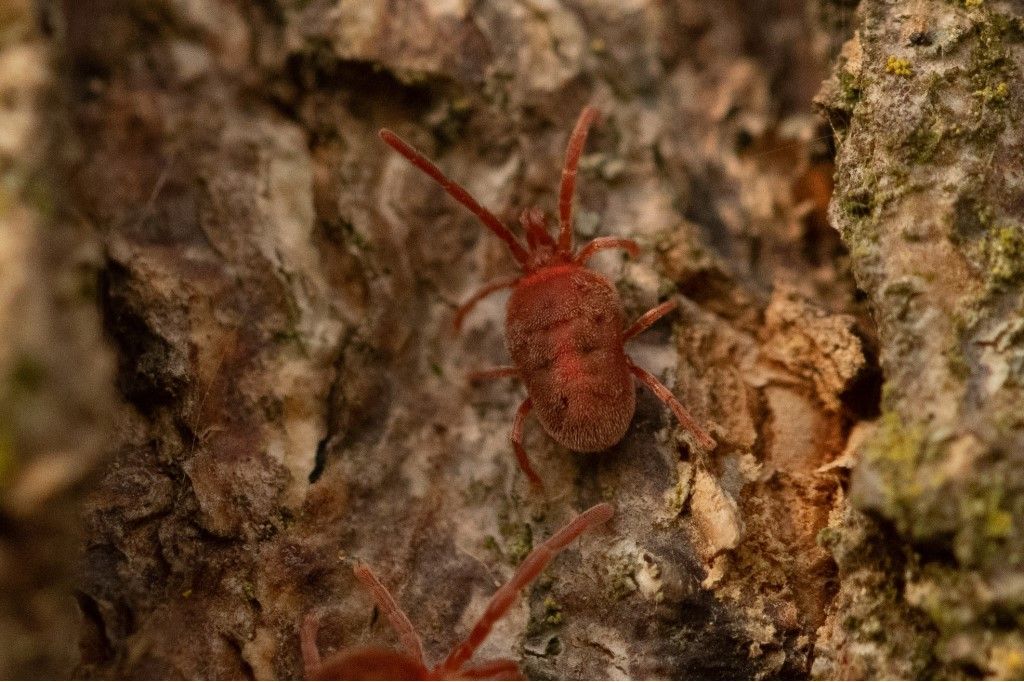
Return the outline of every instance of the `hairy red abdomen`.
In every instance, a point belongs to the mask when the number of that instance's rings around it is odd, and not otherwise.
[[[523,277],[516,284],[508,304],[506,318],[506,339],[509,353],[530,396],[538,419],[552,437],[571,450],[582,452],[600,451],[618,443],[627,430],[635,410],[635,388],[623,347],[624,314],[617,293],[606,277],[573,263],[542,268]]]

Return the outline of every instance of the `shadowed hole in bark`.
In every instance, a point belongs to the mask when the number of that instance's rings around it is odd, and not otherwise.
[[[103,617],[96,602],[91,596],[77,590],[75,595],[82,617],[82,626],[79,639],[79,645],[83,663],[87,665],[100,665],[110,661],[114,652],[106,630],[106,625]]]
[[[374,109],[390,110],[397,108],[407,112],[405,118],[418,119],[434,100],[434,89],[445,84],[440,78],[411,85],[400,81],[389,71],[372,62],[355,59],[349,60],[339,59],[328,44],[314,42],[301,52],[290,55],[286,63],[283,81],[289,86],[284,90],[289,96],[274,98],[278,105],[283,107],[292,119],[302,119],[295,109],[303,98],[291,89],[297,85],[303,93],[334,93],[344,101],[354,115],[366,117]],[[317,142],[320,131],[313,129],[311,146]],[[323,134],[334,134],[327,130]]]
[[[882,389],[884,384],[884,376],[879,361],[876,343],[855,327],[854,332],[860,339],[865,360],[865,364],[847,387],[839,396],[844,405],[859,419],[868,420],[877,418],[881,412]],[[873,334],[878,333],[872,329]]]
[[[131,279],[130,273],[122,266],[109,261],[107,267],[101,272],[99,290],[104,326],[107,332],[122,351],[118,356],[117,386],[123,395],[145,413],[172,402],[180,396],[186,380],[175,368],[182,369],[184,364],[179,352],[153,330],[151,326],[128,299],[123,289]]]
[[[326,462],[326,447],[330,437],[326,436],[318,442],[317,450],[315,456],[313,469],[310,471],[308,479],[309,483],[314,483],[319,479],[323,472]]]

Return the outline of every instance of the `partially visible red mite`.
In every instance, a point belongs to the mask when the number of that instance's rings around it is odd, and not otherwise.
[[[651,374],[633,363],[624,350],[624,344],[677,306],[674,301],[666,302],[649,311],[626,329],[620,298],[608,278],[584,267],[591,257],[602,249],[622,248],[635,257],[640,250],[635,241],[612,237],[597,237],[576,252],[573,247],[572,207],[578,164],[589,128],[598,114],[594,107],[586,107],[581,113],[568,143],[559,194],[559,232],[557,241],[547,232],[545,213],[537,206],[523,211],[520,220],[526,235],[526,246],[488,210],[480,205],[463,187],[446,177],[433,163],[387,128],[379,132],[383,140],[435,181],[505,243],[522,270],[521,276],[492,281],[468,299],[455,313],[456,329],[470,310],[482,298],[503,288],[513,288],[506,312],[506,343],[514,365],[476,373],[478,379],[515,377],[524,382],[528,395],[516,413],[511,437],[519,465],[534,486],[542,484],[522,446],[523,423],[532,408],[545,429],[559,444],[578,452],[604,451],[622,439],[634,415],[636,396],[631,374],[649,387],[705,449],[713,449],[716,444],[672,393]]]
[[[301,627],[300,638],[306,679],[391,680],[432,680],[455,679],[480,680],[517,680],[524,679],[517,663],[509,658],[469,664],[473,654],[486,638],[494,625],[508,610],[521,590],[537,577],[554,556],[585,531],[610,519],[615,512],[611,504],[601,503],[580,514],[546,541],[531,552],[508,582],[496,592],[466,639],[439,664],[431,668],[425,663],[421,640],[408,618],[387,590],[365,564],[357,564],[354,569],[356,576],[371,595],[378,608],[388,620],[398,635],[404,651],[371,646],[353,647],[339,651],[325,660],[321,659],[317,643],[319,620],[315,613],[307,615]]]

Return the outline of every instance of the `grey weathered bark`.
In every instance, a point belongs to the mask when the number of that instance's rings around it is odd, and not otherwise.
[[[1024,328],[1022,286],[1024,279],[1024,158],[1019,120],[1024,93],[1024,25],[1021,2],[986,1],[897,3],[865,0],[859,9],[857,29],[822,96],[822,104],[838,133],[837,184],[830,215],[849,245],[858,282],[870,297],[881,342],[881,364],[886,378],[882,415],[861,447],[853,488],[854,506],[884,520],[880,529],[852,510],[837,520],[830,541],[839,563],[841,589],[820,645],[818,674],[855,676],[971,676],[1020,677],[1024,672],[1024,635],[1021,631],[1024,497]]]
[[[394,640],[351,575],[354,559],[371,563],[419,627],[429,656],[445,654],[526,552],[576,511],[605,498],[618,507],[617,517],[560,556],[493,633],[482,654],[517,658],[531,677],[737,677],[1012,673],[1021,655],[1014,603],[1019,522],[1012,458],[1020,452],[1019,349],[1019,192],[1014,183],[1020,23],[1008,2],[904,3],[778,0],[405,0],[224,3],[217,0],[68,0],[44,15],[61,65],[47,76],[72,126],[51,128],[59,147],[77,149],[68,214],[34,223],[90,226],[104,245],[99,300],[124,400],[107,450],[112,461],[85,503],[86,534],[76,585],[82,626],[67,620],[30,646],[51,656],[51,670],[72,661],[68,633],[78,628],[82,646],[75,674],[89,676],[300,677],[296,625],[311,608],[323,611],[322,649]],[[621,444],[595,456],[567,453],[530,422],[525,441],[549,493],[531,494],[506,440],[522,391],[512,381],[469,387],[469,371],[504,363],[501,296],[482,303],[458,337],[450,330],[453,307],[484,282],[512,271],[503,246],[374,135],[385,124],[414,142],[509,223],[530,203],[551,209],[568,129],[586,102],[603,110],[582,160],[576,234],[633,236],[646,250],[638,261],[603,255],[595,265],[614,280],[632,316],[671,296],[683,312],[630,344],[634,357],[665,380],[721,442],[713,453],[700,452],[653,397],[641,391],[635,422]],[[47,353],[83,365],[103,356],[85,327],[74,328],[80,355],[51,343]],[[813,115],[811,101],[835,58],[837,71],[819,99],[832,129]],[[829,217],[833,128],[838,138],[838,191]],[[11,157],[59,170],[67,159],[37,159],[21,149]],[[105,397],[83,414],[112,414]]]

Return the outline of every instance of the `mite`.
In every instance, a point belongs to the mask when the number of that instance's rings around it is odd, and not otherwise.
[[[410,621],[388,591],[364,564],[356,564],[354,573],[398,635],[404,651],[372,646],[353,647],[339,651],[326,659],[322,659],[317,644],[319,620],[315,613],[308,614],[300,627],[300,645],[307,679],[390,680],[439,680],[443,679],[510,680],[524,679],[517,663],[507,658],[471,664],[473,654],[486,638],[494,625],[508,610],[521,590],[538,576],[551,559],[583,532],[610,519],[615,509],[605,502],[583,512],[529,554],[509,581],[496,592],[466,639],[435,667],[427,667],[421,641]]]
[[[546,215],[536,206],[523,211],[519,219],[526,235],[526,246],[464,188],[444,175],[436,165],[390,130],[380,130],[380,137],[472,213],[507,245],[523,274],[488,283],[458,308],[454,320],[457,330],[470,309],[484,297],[502,289],[512,288],[506,311],[506,343],[513,365],[475,373],[474,379],[518,378],[529,394],[517,410],[510,438],[520,467],[535,487],[542,485],[522,446],[523,423],[532,410],[549,435],[568,449],[579,452],[598,452],[620,442],[633,418],[636,398],[633,376],[650,388],[671,410],[702,447],[711,450],[716,444],[671,392],[650,373],[633,363],[624,351],[624,344],[675,308],[675,302],[666,302],[645,313],[627,329],[620,299],[610,280],[585,265],[600,250],[620,247],[635,257],[640,249],[634,240],[600,236],[576,251],[573,244],[573,200],[578,164],[590,128],[598,112],[591,106],[582,110],[568,143],[558,198],[559,226],[557,240],[548,232]]]

